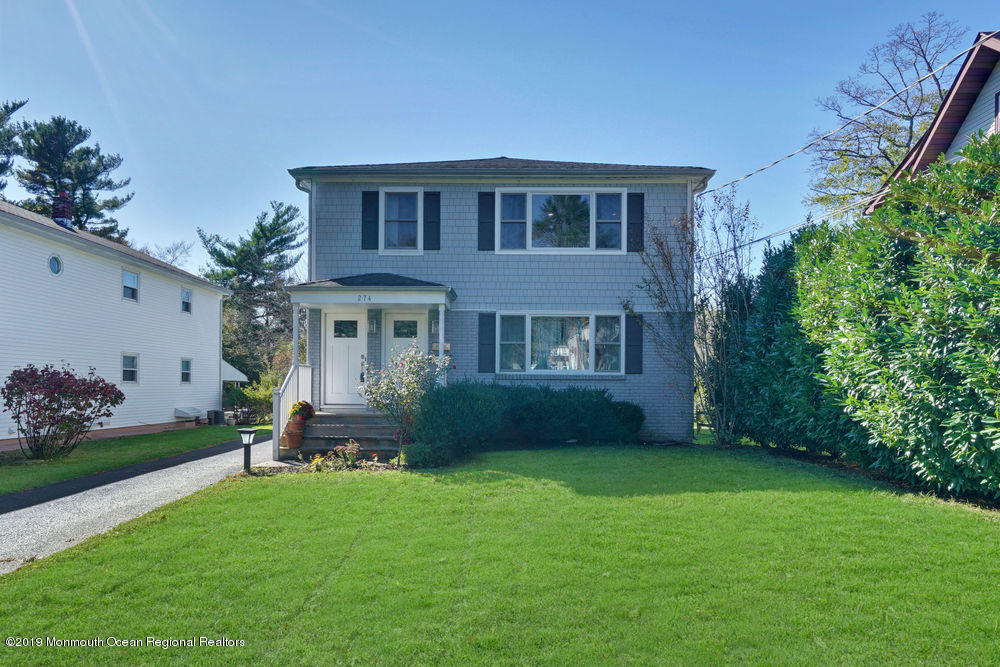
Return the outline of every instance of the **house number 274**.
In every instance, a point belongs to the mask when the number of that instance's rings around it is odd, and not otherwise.
[[[371,302],[372,300],[372,296],[367,294],[359,294],[357,297],[357,301],[360,302]]]

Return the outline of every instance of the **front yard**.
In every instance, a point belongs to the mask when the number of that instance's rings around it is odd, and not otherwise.
[[[454,469],[426,472],[307,474],[232,479],[127,524],[109,534],[0,578],[0,622],[7,636],[67,638],[224,636],[245,641],[245,648],[103,649],[69,648],[2,648],[3,662],[129,661],[178,658],[200,661],[459,663],[544,662],[589,664],[603,662],[677,663],[735,661],[812,663],[901,662],[993,663],[999,660],[1000,594],[1000,515],[926,497],[901,494],[851,475],[754,451],[730,451],[707,448],[592,448],[492,453]]]
[[[49,461],[25,459],[20,451],[0,452],[0,494],[18,491],[136,463],[153,460],[196,449],[239,439],[236,427],[220,426],[202,426],[197,428],[171,430],[155,433],[81,442],[78,448],[64,458]],[[267,429],[259,432],[258,441],[270,436]]]

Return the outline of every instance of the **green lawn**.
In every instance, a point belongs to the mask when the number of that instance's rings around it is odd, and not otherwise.
[[[82,545],[0,579],[0,622],[7,636],[78,638],[223,636],[246,641],[242,649],[0,649],[2,662],[151,660],[305,662],[641,664],[738,662],[820,664],[865,662],[987,664],[1000,661],[1000,522],[996,513],[893,491],[851,475],[757,451],[680,448],[606,448],[494,453],[454,469],[425,473],[293,475],[231,479]]]
[[[26,489],[127,465],[164,457],[190,450],[239,439],[236,427],[220,426],[203,426],[198,428],[173,430],[157,433],[89,441],[83,443],[65,458],[50,461],[26,460],[20,451],[0,453],[0,494]],[[259,440],[269,436],[269,431],[261,430],[258,436]]]

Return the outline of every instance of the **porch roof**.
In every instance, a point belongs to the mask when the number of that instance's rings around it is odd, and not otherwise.
[[[390,304],[442,304],[446,305],[457,297],[451,286],[390,273],[369,273],[356,275],[298,283],[287,287],[293,303],[317,303]]]

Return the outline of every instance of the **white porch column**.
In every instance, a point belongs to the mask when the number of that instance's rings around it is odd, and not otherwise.
[[[293,330],[292,353],[292,367],[299,367],[299,321],[300,305],[297,303],[292,303]]]
[[[439,357],[439,362],[443,363],[445,352],[445,304],[438,304],[438,335]],[[443,376],[441,379],[442,383],[446,382]]]

